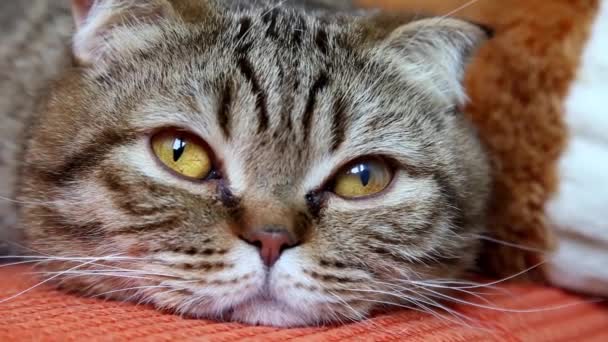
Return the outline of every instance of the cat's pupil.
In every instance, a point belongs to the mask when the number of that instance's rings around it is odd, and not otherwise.
[[[371,176],[370,170],[366,168],[364,168],[360,173],[361,183],[362,181],[363,186],[367,186],[369,183]]]
[[[365,164],[360,164],[356,166],[351,170],[351,173],[359,176],[362,185],[365,187],[369,184],[371,177],[371,172],[369,166]]]
[[[174,162],[176,162],[180,159],[184,152],[186,147],[186,142],[184,139],[180,138],[176,138],[173,144],[173,158]]]

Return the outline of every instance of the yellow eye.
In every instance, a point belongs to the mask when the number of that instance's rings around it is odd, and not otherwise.
[[[170,130],[155,135],[152,139],[152,148],[157,158],[166,166],[179,174],[188,178],[199,180],[208,177],[213,170],[211,159],[203,143],[197,138],[190,134],[174,130]]]
[[[368,159],[351,164],[340,172],[336,177],[334,185],[334,193],[342,197],[349,199],[355,199],[369,196],[383,192],[391,182],[393,175],[392,171],[388,165],[380,159]]]

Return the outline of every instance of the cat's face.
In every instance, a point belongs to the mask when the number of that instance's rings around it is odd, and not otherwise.
[[[474,133],[455,109],[462,96],[459,83],[466,54],[484,34],[474,26],[451,20],[380,26],[379,18],[315,17],[287,9],[258,9],[231,12],[195,2],[151,1],[148,6],[80,8],[87,18],[75,39],[75,51],[83,66],[73,69],[55,84],[31,134],[23,170],[22,201],[33,203],[22,208],[22,223],[32,247],[52,256],[94,258],[71,262],[53,262],[44,265],[51,271],[71,270],[55,280],[70,289],[122,299],[134,299],[189,315],[285,326],[362,318],[381,303],[404,304],[416,291],[412,281],[455,277],[472,264],[477,246],[473,234],[480,232],[488,182],[488,168]],[[122,22],[137,15],[142,21]]]

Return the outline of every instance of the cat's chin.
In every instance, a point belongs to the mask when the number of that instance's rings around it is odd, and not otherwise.
[[[270,299],[258,298],[235,307],[231,311],[231,320],[248,324],[255,325],[282,327],[289,327],[308,326],[318,324],[321,319],[319,313],[305,312],[300,311],[278,301]]]

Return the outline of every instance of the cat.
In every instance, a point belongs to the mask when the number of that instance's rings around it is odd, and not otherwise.
[[[316,1],[74,0],[72,4],[76,29],[64,58],[39,58],[42,64],[56,63],[42,78],[50,84],[31,92],[38,105],[21,109],[30,115],[21,153],[17,194],[19,226],[28,248],[42,254],[40,267],[60,288],[88,295],[150,303],[156,307],[188,316],[283,327],[303,326],[363,319],[377,308],[387,305],[432,305],[441,293],[432,282],[459,278],[475,264],[489,191],[490,172],[486,156],[475,131],[459,110],[466,98],[461,83],[465,66],[477,47],[488,38],[488,32],[477,25],[451,18],[427,18],[384,14]],[[50,10],[45,22],[60,26],[52,42],[67,42],[66,21],[69,6],[33,2]],[[62,50],[60,43],[45,43],[44,48]],[[52,52],[36,50],[43,56]]]

